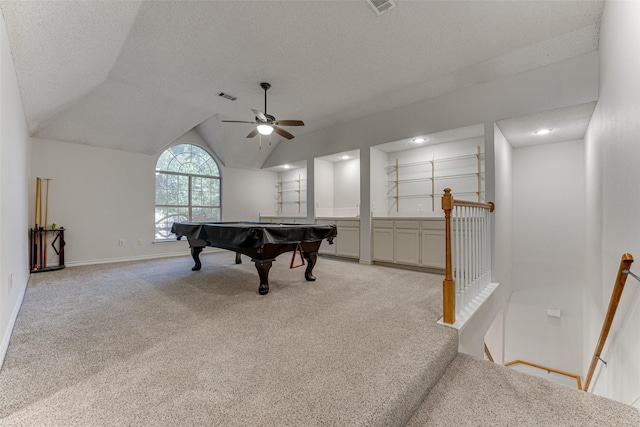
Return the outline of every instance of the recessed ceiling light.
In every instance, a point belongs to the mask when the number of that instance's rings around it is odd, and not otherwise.
[[[547,128],[545,129],[541,129],[534,132],[534,134],[539,135],[545,135],[551,132],[553,130],[548,128]]]
[[[343,155],[339,157],[341,158],[339,159],[346,160],[350,158],[351,157],[347,155]]]
[[[291,166],[289,164],[285,164],[281,166],[285,169],[289,169]]]
[[[413,139],[412,142],[417,143],[422,143],[426,141],[427,140],[423,137],[417,137]]]

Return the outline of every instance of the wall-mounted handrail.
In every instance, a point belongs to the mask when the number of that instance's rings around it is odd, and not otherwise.
[[[577,388],[582,391],[581,381],[580,376],[551,368],[529,362],[524,361],[520,360],[515,360],[510,362],[505,363],[504,366],[509,366],[517,364],[522,364],[533,367],[539,369],[570,377],[575,379],[577,383]]]
[[[445,188],[442,198],[442,206],[445,216],[445,278],[443,282],[443,323],[454,324],[456,316],[456,292],[460,295],[467,294],[470,290],[473,295],[465,295],[466,300],[472,298],[482,290],[477,285],[490,279],[491,272],[490,245],[491,238],[489,213],[494,211],[495,206],[492,202],[486,203],[458,200],[454,199],[450,188]],[[455,208],[467,208],[457,214],[456,219],[460,219],[459,227],[456,227],[456,277],[465,284],[459,283],[457,288],[453,277],[454,271],[453,267],[451,217]],[[457,307],[459,311],[463,307]]]
[[[622,255],[617,276],[610,300],[609,306],[604,320],[600,336],[594,352],[588,372],[585,380],[585,384],[583,390],[587,391],[593,376],[598,361],[602,360],[600,357],[616,313],[631,265],[633,262],[633,258],[631,254],[626,253]]]

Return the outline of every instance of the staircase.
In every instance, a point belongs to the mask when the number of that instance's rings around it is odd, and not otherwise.
[[[407,427],[434,426],[580,426],[640,426],[640,414],[636,408],[592,394],[584,392],[537,377],[529,375],[460,353],[447,368],[421,404],[406,423]]]

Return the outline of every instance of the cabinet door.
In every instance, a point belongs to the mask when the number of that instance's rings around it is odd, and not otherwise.
[[[373,233],[373,260],[389,262],[394,262],[394,232],[392,228],[374,228]]]
[[[417,229],[400,229],[396,228],[395,233],[395,261],[400,264],[419,265],[420,259],[420,231]]]
[[[445,249],[445,230],[422,230],[422,254],[421,265],[428,267],[435,268],[444,269],[446,260]]]
[[[360,258],[360,237],[359,228],[355,227],[341,227],[338,224],[337,237],[335,240],[337,242],[336,255],[341,256],[355,258]]]

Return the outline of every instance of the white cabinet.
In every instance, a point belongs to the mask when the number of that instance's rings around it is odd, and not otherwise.
[[[373,251],[373,260],[388,262],[394,262],[394,221],[378,220],[373,220],[373,239],[372,243]]]
[[[405,265],[420,266],[432,268],[443,269],[445,265],[444,258],[445,245],[444,240],[444,220],[439,218],[431,220],[399,219],[387,220],[373,219],[373,261],[386,262]]]
[[[445,265],[445,234],[444,221],[422,221],[421,256],[421,265],[426,267],[435,268],[440,268],[444,269]]]
[[[402,264],[415,265],[419,265],[420,261],[420,243],[421,237],[419,229],[396,229],[394,234],[395,240],[395,262]]]
[[[341,256],[360,259],[360,224],[359,220],[337,220],[337,229],[338,237],[334,240],[337,240],[337,245],[336,252],[338,256]]]
[[[360,221],[357,219],[339,220],[328,218],[318,218],[315,222],[319,224],[326,223],[335,223],[337,227],[337,236],[334,240],[334,244],[330,245],[325,240],[322,243],[318,253],[358,259],[360,258]]]

